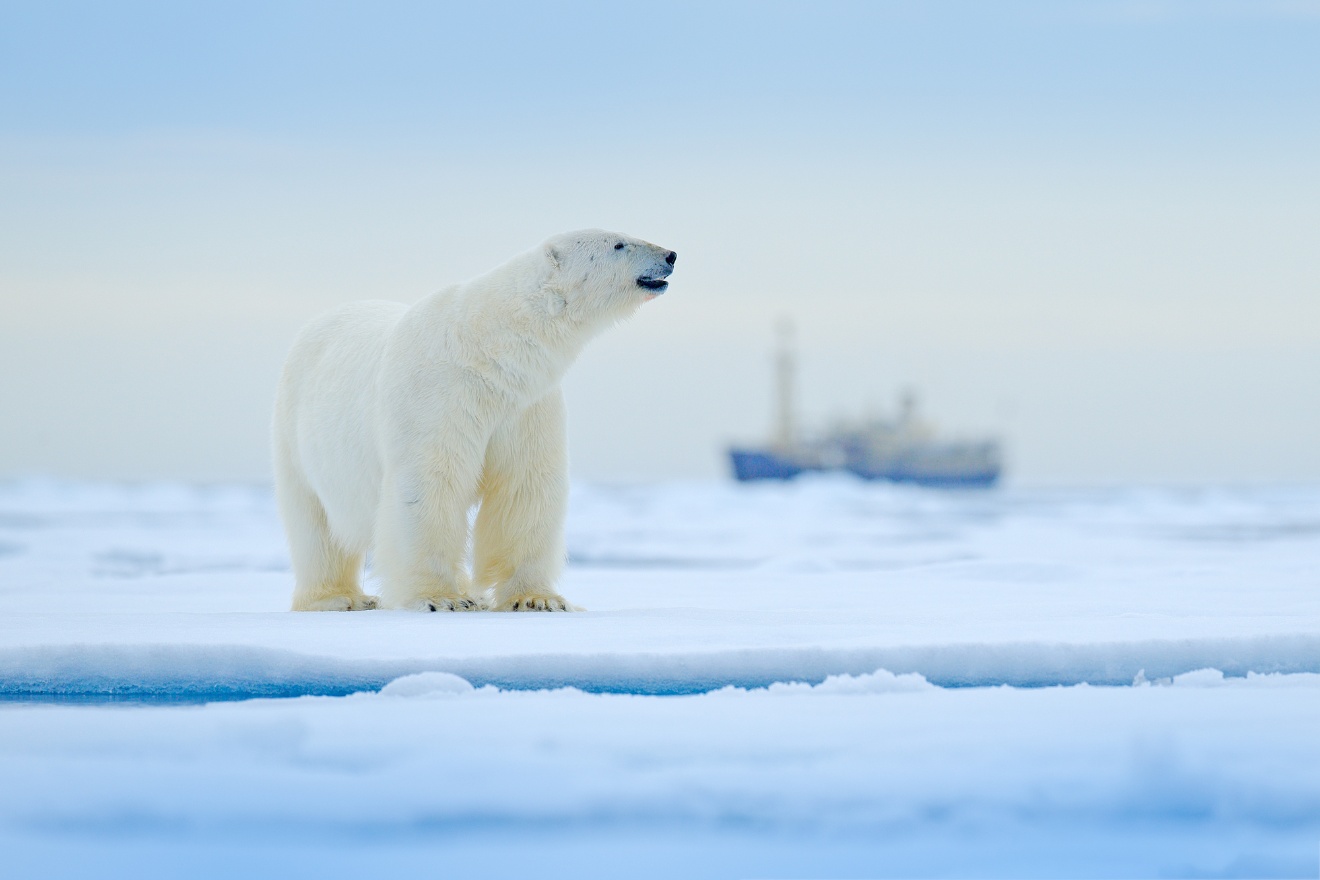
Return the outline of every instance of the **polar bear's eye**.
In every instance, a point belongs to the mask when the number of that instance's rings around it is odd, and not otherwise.
[[[619,250],[623,248],[625,243],[619,242],[615,244],[614,248],[615,250]]]

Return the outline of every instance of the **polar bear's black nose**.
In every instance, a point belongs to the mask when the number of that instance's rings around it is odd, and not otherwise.
[[[675,251],[670,251],[667,256],[665,261],[668,265],[672,266],[675,264],[677,255]]]

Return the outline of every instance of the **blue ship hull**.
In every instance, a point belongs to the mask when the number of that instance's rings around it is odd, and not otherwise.
[[[810,469],[768,452],[753,450],[730,449],[729,453],[734,471],[735,478],[741,482],[764,480],[789,480]]]
[[[737,448],[728,450],[735,477],[740,482],[768,480],[788,481],[807,471],[843,470],[869,481],[884,481],[943,488],[988,488],[996,484],[1001,472],[998,466],[975,469],[954,469],[943,471],[905,467],[900,463],[882,469],[870,468],[856,464],[846,464],[833,469],[803,463],[769,451]]]

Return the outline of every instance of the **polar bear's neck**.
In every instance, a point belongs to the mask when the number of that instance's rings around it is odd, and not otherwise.
[[[526,266],[519,259],[459,287],[444,290],[419,303],[432,339],[443,342],[445,357],[480,372],[510,397],[537,399],[556,385],[588,341],[616,319],[611,316],[580,314],[570,306],[562,293],[545,284],[545,271],[530,260]]]

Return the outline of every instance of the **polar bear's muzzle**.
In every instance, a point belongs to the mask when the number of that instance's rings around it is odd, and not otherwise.
[[[674,265],[676,261],[676,252],[670,251],[665,255],[664,264],[658,266],[650,273],[637,277],[636,284],[640,287],[657,294],[665,291],[668,286],[667,278],[672,274]]]

